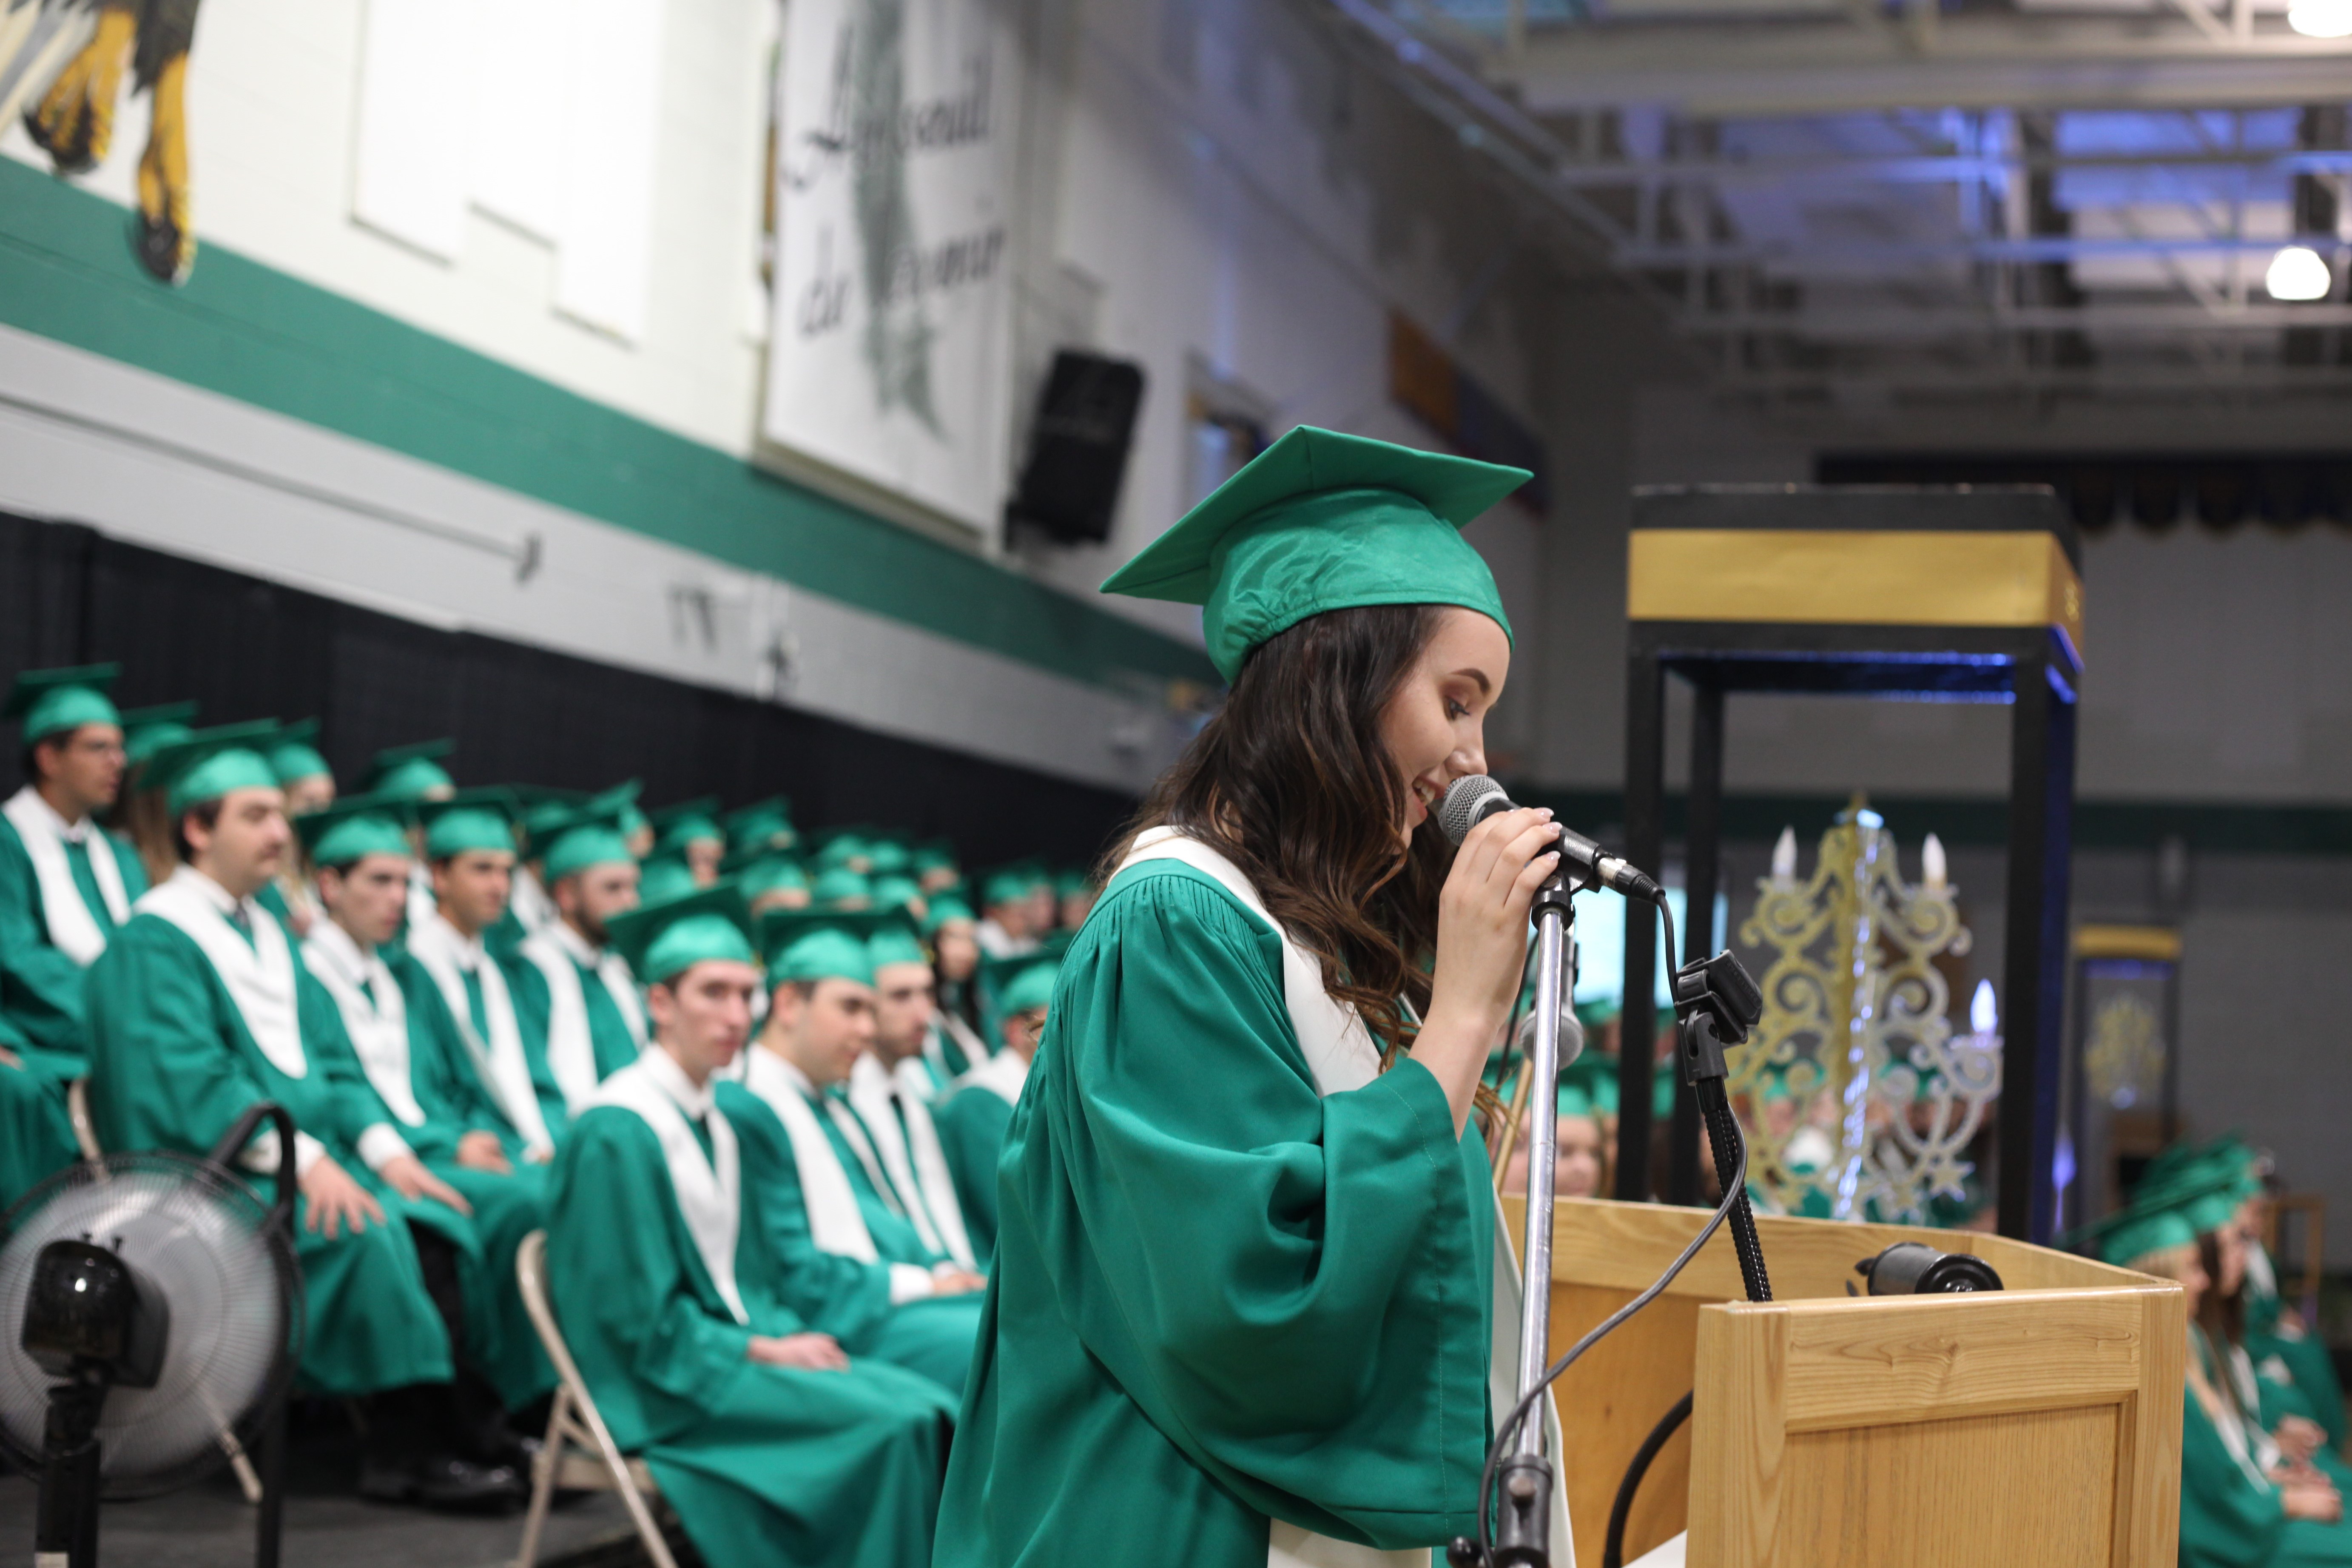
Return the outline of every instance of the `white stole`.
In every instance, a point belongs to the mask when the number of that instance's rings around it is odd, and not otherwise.
[[[682,1108],[660,1081],[652,1061],[643,1059],[604,1079],[592,1098],[592,1105],[618,1107],[634,1112],[648,1125],[660,1143],[676,1199],[696,1248],[714,1285],[738,1324],[749,1323],[736,1279],[735,1257],[741,1207],[740,1153],[731,1125],[715,1110],[704,1116],[713,1149],[707,1158]]]
[[[108,942],[73,879],[65,841],[57,829],[58,816],[28,784],[9,798],[0,811],[16,829],[33,868],[42,904],[45,929],[51,943],[85,968],[102,953]],[[101,900],[117,927],[130,918],[131,906],[110,841],[93,821],[86,825],[83,844]]]
[[[554,1144],[540,1106],[509,993],[499,965],[478,943],[468,943],[436,910],[410,926],[407,947],[436,984],[487,1089],[529,1148],[550,1151]],[[481,985],[489,1037],[486,1042],[473,1026],[463,974],[469,955]]]
[[[596,1091],[598,1072],[584,990],[579,974],[587,944],[560,921],[535,931],[521,942],[519,950],[538,968],[548,986],[551,1002],[546,1047],[550,1068],[571,1114],[577,1116]],[[621,1013],[640,1052],[646,1045],[643,1011],[625,962],[611,951],[584,956]]]
[[[955,1081],[958,1088],[968,1086],[984,1089],[999,1096],[1009,1105],[1017,1105],[1030,1068],[1030,1062],[1009,1048],[994,1054]]]
[[[410,1042],[404,994],[379,953],[362,953],[354,939],[331,920],[320,920],[301,946],[304,964],[334,1000],[363,1071],[385,1106],[399,1121],[410,1127],[422,1126],[426,1119],[414,1091]]]
[[[561,918],[551,898],[537,876],[528,867],[519,863],[513,868],[509,908],[527,932],[538,933]]]
[[[879,1262],[879,1255],[856,1203],[854,1188],[816,1115],[785,1066],[767,1048],[755,1043],[744,1054],[742,1083],[776,1114],[787,1132],[814,1245],[821,1250],[870,1264]]]
[[[1282,943],[1286,1009],[1321,1096],[1363,1088],[1380,1073],[1380,1051],[1359,1015],[1325,991],[1319,963],[1293,941],[1238,868],[1217,851],[1169,827],[1146,831],[1118,869],[1159,858],[1178,861],[1212,878],[1275,931]],[[1517,1402],[1519,1275],[1498,1198],[1495,1198],[1495,1294],[1490,1359],[1490,1412],[1500,1422]],[[1324,1537],[1276,1519],[1270,1525],[1269,1568],[1422,1568],[1431,1560],[1428,1548],[1388,1552]],[[1559,1568],[1575,1568],[1563,1484],[1553,1489],[1552,1552]],[[1566,1462],[1554,1403],[1549,1396],[1541,1403],[1549,1451],[1556,1466]],[[979,1082],[982,1068],[967,1076]]]
[[[953,1037],[966,1058],[967,1069],[984,1061],[993,1054],[974,1030],[961,1016],[942,1008],[938,1015],[934,1028],[926,1037],[924,1047],[926,1058],[931,1062],[940,1084],[945,1084],[960,1075],[948,1071],[941,1042],[941,1031]],[[927,1100],[934,1097],[934,1091],[924,1096]]]
[[[906,1210],[927,1250],[949,1258],[968,1271],[975,1267],[970,1241],[953,1193],[951,1177],[933,1124],[920,1097],[905,1089],[902,1076],[885,1068],[870,1052],[858,1058],[847,1089],[851,1105],[866,1128],[882,1164],[905,1202]],[[919,1060],[901,1064],[920,1070]]]

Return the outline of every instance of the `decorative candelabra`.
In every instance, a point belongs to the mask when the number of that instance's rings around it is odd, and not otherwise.
[[[1969,1033],[1956,1036],[1948,1019],[1949,988],[1935,960],[1969,951],[1939,841],[1931,834],[1923,842],[1921,881],[1902,881],[1894,837],[1858,794],[1822,837],[1812,877],[1799,881],[1794,828],[1784,830],[1739,938],[1773,954],[1762,981],[1766,1010],[1750,1044],[1732,1053],[1729,1089],[1749,1133],[1749,1182],[1769,1205],[1792,1214],[1927,1224],[1934,1198],[1962,1200],[1971,1166],[1965,1156],[2000,1089],[2000,1046],[1989,984],[1978,988]]]

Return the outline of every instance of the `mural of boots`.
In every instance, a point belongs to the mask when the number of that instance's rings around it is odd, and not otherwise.
[[[200,0],[101,0],[95,30],[25,117],[27,132],[48,155],[60,176],[84,174],[102,162],[110,148],[124,66],[133,67],[134,90],[150,90],[153,103],[150,132],[137,175],[137,209],[131,241],[135,257],[152,275],[171,285],[185,280],[196,253],[184,96],[186,70]]]

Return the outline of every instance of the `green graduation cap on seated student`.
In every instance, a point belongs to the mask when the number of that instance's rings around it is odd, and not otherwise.
[[[456,782],[441,763],[455,752],[455,740],[444,738],[389,748],[378,752],[360,784],[360,793],[417,800],[440,798],[456,793]]]
[[[122,718],[108,693],[121,669],[119,664],[108,663],[22,672],[16,679],[0,712],[0,717],[22,719],[22,743],[28,747],[47,738],[89,724],[122,725]]]
[[[668,983],[699,962],[720,961],[757,964],[752,920],[739,887],[724,880],[679,897],[646,905],[614,919],[609,925],[612,947],[627,962],[633,973],[646,985]]]
[[[954,924],[975,925],[977,917],[968,904],[961,900],[950,894],[942,893],[926,900],[926,911],[922,923],[923,935],[929,939],[944,927]]]
[[[943,838],[927,841],[910,849],[910,868],[918,878],[940,871],[955,871],[959,864],[955,848],[951,841]]]
[[[313,864],[322,868],[346,868],[373,854],[386,854],[406,860],[413,851],[406,833],[410,805],[391,796],[350,796],[295,819],[293,824]]]
[[[673,900],[694,893],[699,888],[691,870],[680,858],[664,856],[651,858],[642,863],[639,893],[641,904],[646,907]]]
[[[877,972],[887,966],[909,964],[930,965],[930,957],[912,920],[904,914],[887,915],[878,921],[868,941],[870,962]]]
[[[869,942],[883,921],[869,913],[814,910],[773,910],[760,918],[759,934],[767,966],[766,983],[771,989],[788,984],[812,984],[835,977],[871,986],[875,964]]]
[[[289,726],[283,730],[269,752],[269,760],[281,785],[290,784],[304,779],[331,774],[331,769],[315,745],[320,727],[317,719],[308,719]]]
[[[704,797],[673,805],[651,814],[650,820],[656,830],[655,854],[683,854],[689,844],[706,842],[724,847],[727,837],[718,820],[719,801],[714,797]]]
[[[852,869],[863,876],[870,864],[869,846],[862,831],[856,829],[838,829],[826,835],[817,847],[814,864],[819,873],[837,869]]]
[[[499,787],[469,789],[441,798],[416,802],[416,810],[425,828],[424,854],[428,861],[439,861],[462,854],[485,851],[512,853],[518,851],[516,804],[511,793]]]
[[[144,768],[158,750],[188,738],[194,733],[193,722],[198,712],[198,703],[188,700],[120,711],[127,768],[134,773]]]
[[[279,729],[275,720],[260,720],[195,731],[184,740],[158,750],[149,760],[148,784],[164,789],[167,816],[175,822],[190,809],[221,798],[236,790],[248,788],[280,789],[266,755]]]
[[[1236,679],[1250,650],[1309,616],[1337,609],[1384,605],[1442,604],[1478,610],[1511,632],[1490,569],[1459,531],[1532,478],[1528,471],[1304,426],[1287,432],[1102,584],[1102,592],[1202,605],[1208,656],[1228,683]]]
[[[788,850],[795,846],[799,837],[791,819],[789,800],[780,795],[741,806],[722,819],[730,849],[736,853],[756,848]]]
[[[845,866],[821,869],[812,887],[812,900],[817,907],[840,912],[862,911],[872,908],[874,901],[874,886],[866,876]]]
[[[602,865],[635,865],[622,828],[624,803],[615,801],[598,805],[593,802],[572,807],[560,817],[541,818],[530,841],[540,853],[542,879],[549,885]]]

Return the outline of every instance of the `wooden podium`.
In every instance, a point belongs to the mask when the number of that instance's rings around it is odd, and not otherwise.
[[[1600,1568],[1610,1511],[1628,1462],[1656,1423],[1685,1393],[1694,1394],[1693,1415],[1654,1463],[1631,1514],[1624,1544],[1628,1563],[1686,1529],[1688,1568],[2169,1568],[2176,1561],[2186,1319],[2178,1285],[2010,1239],[1972,1233],[1759,1216],[1773,1303],[1746,1303],[1727,1224],[1663,1296],[1601,1342],[1555,1385],[1565,1448],[1562,1463],[1580,1568]],[[1563,1198],[1555,1210],[1551,1337],[1554,1356],[1654,1280],[1706,1222],[1706,1210]],[[1904,1239],[1983,1258],[2004,1280],[2001,1293],[1852,1299],[1855,1264]],[[1519,1201],[1508,1201],[1514,1237],[1522,1224]]]

